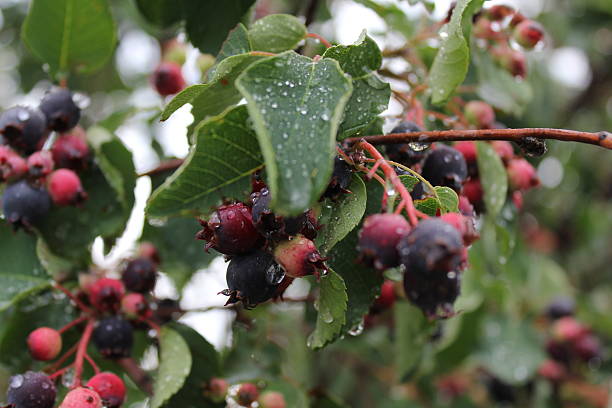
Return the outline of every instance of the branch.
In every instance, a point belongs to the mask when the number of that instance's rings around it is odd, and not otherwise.
[[[155,175],[156,174],[162,173],[169,170],[173,170],[179,167],[183,164],[184,160],[182,159],[171,159],[166,161],[161,162],[157,167],[144,173],[138,174],[138,177]]]
[[[522,129],[497,129],[429,131],[405,133],[401,133],[348,138],[344,142],[349,145],[358,143],[364,141],[374,145],[397,144],[412,142],[460,141],[463,140],[502,140],[520,142],[529,137],[539,139],[553,139],[563,141],[569,141],[590,144],[612,150],[612,133],[604,131],[594,133],[577,131],[562,129],[540,128],[526,128]]]

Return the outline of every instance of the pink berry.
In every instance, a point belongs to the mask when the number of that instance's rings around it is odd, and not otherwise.
[[[74,171],[67,169],[57,169],[48,177],[48,187],[49,193],[54,203],[59,206],[78,205],[87,199],[87,194],[83,189],[80,178]]]
[[[56,167],[61,168],[66,168],[76,170],[80,170],[87,167],[90,154],[89,146],[87,144],[85,131],[81,128],[77,126],[70,133],[62,134],[60,136],[55,142],[51,150]]]
[[[360,258],[365,264],[370,265],[381,271],[393,267],[398,266],[400,261],[397,246],[401,238],[410,232],[410,225],[404,217],[398,214],[375,214],[367,217],[359,234],[359,238],[358,249],[360,253]]]
[[[464,195],[460,195],[459,197],[459,201],[458,206],[460,213],[464,215],[469,217],[473,217],[475,214],[474,208],[467,197]]]
[[[514,150],[511,143],[506,141],[494,141],[490,144],[504,162],[507,162],[514,157]]]
[[[457,150],[462,153],[468,165],[475,162],[477,157],[477,153],[476,144],[474,141],[458,141],[452,146]]]
[[[482,202],[483,196],[483,190],[479,179],[471,179],[464,183],[462,192],[464,196],[468,199],[471,204],[476,205]]]
[[[243,406],[249,406],[258,399],[259,395],[259,391],[256,385],[252,383],[242,383],[239,388],[236,395],[236,399],[239,404]]]
[[[515,9],[510,6],[506,5],[495,5],[486,10],[487,16],[493,21],[499,21],[504,19],[515,14]]]
[[[392,307],[395,302],[396,298],[395,291],[395,286],[394,282],[387,280],[382,285],[380,294],[374,303],[372,308],[376,311],[383,311]]]
[[[206,396],[216,402],[224,401],[226,397],[229,386],[228,382],[221,378],[212,377],[209,381],[205,388],[205,392]]]
[[[0,146],[0,182],[5,181],[15,181],[23,177],[27,173],[28,167],[26,161],[18,154],[9,147],[5,146]]]
[[[491,54],[493,58],[498,64],[512,75],[516,77],[525,78],[527,74],[527,61],[524,53],[518,50],[515,50],[506,45],[493,47],[491,50]]]
[[[152,75],[151,80],[154,87],[160,95],[165,96],[172,95],[177,93],[184,89],[186,84],[181,71],[181,66],[172,62],[162,62],[155,70]]]
[[[139,257],[147,258],[153,262],[158,265],[161,263],[161,258],[159,252],[157,248],[154,244],[150,242],[145,241],[140,243],[138,250]]]
[[[447,213],[440,216],[440,219],[448,223],[454,227],[462,235],[463,241],[465,245],[469,245],[478,239],[479,235],[477,231],[472,217],[467,217],[459,213]]]
[[[561,364],[553,360],[549,359],[544,361],[541,365],[538,370],[538,374],[543,377],[552,382],[557,383],[561,381],[566,377],[567,373],[565,367]]]
[[[103,408],[102,400],[96,391],[88,388],[80,387],[74,389],[68,393],[59,407],[60,408]]]
[[[518,24],[514,29],[513,37],[519,44],[525,48],[530,49],[534,48],[543,38],[545,33],[544,28],[538,23],[532,20],[526,19]]]
[[[467,103],[464,108],[464,113],[466,118],[468,122],[477,128],[482,129],[488,129],[493,127],[495,120],[495,113],[492,107],[488,103],[481,101],[475,100]]]
[[[320,270],[326,269],[324,261],[313,241],[301,235],[296,235],[293,239],[282,242],[274,249],[274,257],[276,262],[281,265],[289,277],[298,278],[309,275],[318,274]]]
[[[103,402],[104,407],[111,408],[119,408],[124,401],[126,394],[126,388],[123,380],[116,375],[110,372],[104,372],[97,374],[88,381],[87,386],[91,388],[99,395]]]
[[[119,310],[121,300],[125,292],[125,288],[123,283],[121,280],[108,278],[101,278],[91,285],[89,292],[90,303],[98,310],[104,312],[115,312]]]
[[[509,182],[512,189],[517,190],[527,190],[533,187],[538,186],[540,182],[535,169],[528,161],[522,158],[514,158],[508,163],[507,170]]]
[[[564,317],[555,321],[555,322],[552,328],[553,336],[557,341],[571,343],[575,343],[584,336],[588,334],[588,329],[574,318],[572,317]]]
[[[62,349],[62,339],[60,334],[57,330],[47,327],[40,327],[30,333],[27,339],[27,343],[31,356],[35,359],[41,361],[49,361],[55,359]]]
[[[284,397],[282,393],[274,391],[266,391],[259,397],[258,401],[261,408],[286,408],[286,402]]]
[[[121,301],[121,309],[124,314],[130,319],[134,319],[145,316],[151,313],[151,310],[146,299],[142,294],[138,293],[129,293],[124,296]]]
[[[42,150],[34,153],[28,157],[27,161],[28,171],[30,176],[35,178],[39,178],[44,177],[48,175],[53,171],[54,167],[54,163],[51,151]]]

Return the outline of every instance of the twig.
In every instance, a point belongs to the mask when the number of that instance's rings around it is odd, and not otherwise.
[[[90,314],[92,313],[91,309],[85,305],[73,294],[69,290],[58,283],[56,282],[54,285],[55,288],[61,291],[71,300],[76,304],[78,308],[87,313]]]
[[[138,177],[149,176],[158,174],[169,170],[173,170],[179,167],[183,164],[184,160],[182,159],[172,159],[165,161],[161,162],[157,167],[144,173],[138,174]]]
[[[332,46],[332,44],[323,37],[315,33],[308,33],[305,37],[317,39],[319,41],[327,48],[333,47]]]
[[[74,366],[75,366],[75,372],[74,381],[72,385],[72,389],[81,385],[81,377],[83,370],[83,364],[85,357],[87,353],[87,347],[89,343],[94,327],[95,320],[93,318],[89,320],[78,345]]]
[[[58,330],[59,333],[62,334],[71,328],[81,323],[86,320],[87,320],[88,316],[82,316],[78,318],[67,324]]]
[[[89,355],[90,354],[85,353],[84,357],[86,361],[90,364],[94,371],[96,375],[100,373],[100,369],[98,365],[95,362]]]
[[[58,370],[59,367],[77,350],[78,344],[78,343],[74,345],[67,351],[54,363],[47,368],[46,368],[42,371],[48,372],[52,372]]]
[[[153,395],[153,386],[151,377],[141,368],[133,358],[123,358],[116,361],[140,389],[149,395]]]

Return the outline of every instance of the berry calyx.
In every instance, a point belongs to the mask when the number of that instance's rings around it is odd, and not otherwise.
[[[62,339],[60,334],[57,330],[47,327],[40,327],[29,334],[27,341],[28,348],[32,357],[37,360],[42,361],[49,361],[55,359],[60,353],[62,346]]]
[[[7,396],[7,402],[11,408],[51,408],[54,406],[56,397],[56,387],[52,380],[46,375],[40,372],[29,371],[24,374],[19,374],[10,378]]]
[[[286,402],[284,397],[282,393],[274,391],[266,391],[259,396],[258,401],[260,408],[286,408]]]
[[[460,191],[463,183],[468,176],[467,165],[466,161],[462,154],[457,150],[449,146],[437,144],[435,149],[428,155],[423,165],[422,176],[429,181],[432,185],[439,186],[446,186],[451,188],[456,191]]]
[[[509,183],[513,190],[526,190],[538,186],[540,182],[535,169],[528,161],[522,158],[514,158],[507,164],[507,171]]]
[[[57,168],[66,168],[76,170],[81,170],[87,167],[90,154],[89,146],[87,145],[85,132],[81,127],[77,127],[70,132],[71,133],[62,134],[55,142],[51,149],[52,157]]]
[[[97,392],[91,389],[82,387],[79,387],[72,390],[66,395],[59,408],[102,408],[103,406],[101,397],[99,396]]]
[[[513,37],[516,42],[522,46],[527,49],[531,49],[535,47],[543,38],[545,33],[544,28],[538,23],[532,20],[526,19],[518,24],[514,29],[513,33]]]
[[[102,400],[104,407],[111,408],[119,408],[125,399],[126,393],[126,388],[123,380],[113,373],[109,372],[103,372],[98,374],[97,374],[88,381],[87,386],[91,388],[99,395]]]
[[[464,108],[464,113],[465,117],[470,124],[479,129],[489,129],[493,127],[495,120],[495,114],[493,109],[488,103],[481,101],[475,100],[467,103]]]
[[[28,166],[26,161],[18,154],[10,148],[6,146],[0,146],[0,182],[7,181],[15,181],[23,177],[28,172]]]
[[[256,385],[252,383],[242,383],[236,393],[236,400],[240,406],[250,407],[252,403],[258,399],[259,395],[259,391]]]
[[[309,275],[319,275],[319,270],[325,270],[324,258],[322,258],[313,241],[301,235],[297,235],[292,239],[280,243],[274,250],[274,258],[277,263],[283,267],[287,276],[294,278],[298,278]]]
[[[51,208],[51,199],[46,189],[30,184],[27,180],[22,180],[8,186],[5,190],[2,196],[3,210],[6,220],[15,227],[23,227],[28,229],[40,222]]]
[[[154,71],[151,77],[152,84],[157,91],[162,96],[174,95],[184,89],[186,85],[181,70],[181,66],[172,62],[162,62]]]
[[[251,209],[242,203],[233,203],[235,204],[226,205],[219,207],[210,217],[208,221],[200,220],[203,229],[196,236],[196,238],[207,241],[206,249],[212,248],[223,254],[230,255],[242,254],[247,253],[261,246],[264,240],[253,224]]]
[[[443,318],[447,318],[454,315],[453,305],[460,293],[460,275],[455,272],[433,273],[428,276],[410,271],[405,271],[403,284],[405,293],[409,301],[421,309],[424,314],[430,319]]]
[[[397,248],[400,239],[410,231],[410,225],[404,217],[398,214],[375,214],[367,217],[364,222],[359,234],[358,250],[360,254],[360,260],[366,264],[372,266],[380,271],[399,265],[399,254]]]
[[[67,89],[61,88],[56,88],[46,94],[41,101],[40,105],[40,109],[46,117],[49,129],[60,132],[65,132],[75,127],[79,121],[81,116],[81,111],[74,101],[72,92]]]
[[[144,317],[151,313],[148,303],[146,299],[142,294],[138,293],[129,293],[122,298],[121,303],[121,310],[128,318],[132,319],[136,319],[140,317]]]
[[[351,182],[352,173],[352,169],[340,156],[336,156],[331,180],[326,190],[322,196],[322,198],[329,198],[333,200],[336,200],[344,194],[349,192],[348,188]]]
[[[54,167],[54,162],[50,151],[43,150],[34,153],[28,157],[27,162],[27,169],[31,177],[36,178],[42,178],[48,175],[53,171]]]
[[[0,136],[2,136],[7,144],[17,150],[28,154],[40,149],[48,134],[47,127],[47,122],[44,114],[38,109],[20,106],[16,106],[9,109],[0,114]]]
[[[261,235],[270,240],[285,240],[290,237],[297,234],[301,234],[313,240],[316,236],[318,227],[313,211],[309,210],[295,217],[285,217],[277,215],[271,211],[270,204],[272,197],[268,188],[264,187],[251,195],[252,209],[252,222]]]
[[[125,292],[124,284],[119,279],[105,278],[101,278],[92,284],[89,288],[89,299],[94,308],[102,312],[116,313],[120,308],[121,300]]]
[[[422,161],[426,157],[429,152],[429,144],[423,144],[421,149],[414,150],[413,145],[415,144],[405,143],[403,144],[394,144],[385,146],[385,152],[390,160],[404,165],[410,167]],[[415,123],[411,121],[402,121],[391,130],[390,134],[401,133],[421,132],[423,129]]]
[[[59,169],[52,172],[49,177],[47,183],[49,192],[52,199],[55,204],[60,206],[77,205],[82,203],[87,199],[87,195],[82,186],[80,178],[74,171],[67,169]]]
[[[133,329],[130,323],[126,320],[116,316],[103,319],[97,322],[92,335],[93,342],[103,357],[111,359],[121,358],[130,356],[133,343]]]
[[[149,258],[139,257],[128,262],[122,274],[122,280],[127,290],[134,292],[145,294],[151,292],[155,286],[157,278],[157,268],[155,263]]]

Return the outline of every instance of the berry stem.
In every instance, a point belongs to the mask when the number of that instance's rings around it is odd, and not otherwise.
[[[323,37],[318,34],[314,33],[308,33],[305,37],[317,39],[319,41],[327,48],[333,47],[332,46],[332,44]]]
[[[84,357],[86,361],[90,364],[93,369],[96,375],[100,373],[100,369],[98,365],[95,362],[89,355],[90,354],[85,353]]]
[[[502,140],[520,142],[529,137],[540,139],[551,139],[563,141],[569,141],[590,144],[612,150],[612,133],[605,131],[593,133],[562,129],[540,128],[523,128],[521,129],[488,129],[472,130],[468,129],[399,133],[348,138],[344,141],[349,145],[358,144],[365,141],[373,145],[398,144],[410,142],[427,142],[473,140],[477,141],[488,140]]]
[[[116,361],[140,389],[144,392],[149,395],[153,395],[153,389],[152,380],[150,376],[139,366],[133,358],[123,358]]]
[[[55,288],[61,291],[76,304],[78,308],[85,312],[89,314],[92,314],[92,310],[81,302],[74,294],[57,282],[53,284]]]
[[[78,345],[78,343],[74,345],[67,351],[54,363],[44,370],[44,371],[49,372],[53,372],[57,370],[70,356],[76,352]]]
[[[78,318],[67,324],[58,330],[59,333],[62,334],[73,327],[79,324],[88,319],[88,316],[82,316]]]
[[[85,357],[87,353],[87,347],[89,343],[94,327],[95,320],[92,318],[90,318],[79,342],[76,355],[74,366],[75,366],[75,373],[74,380],[73,384],[71,388],[75,388],[81,385],[81,378],[83,370],[83,364]]]
[[[72,364],[69,365],[49,375],[49,379],[53,380],[58,377],[62,375],[74,365]]]

